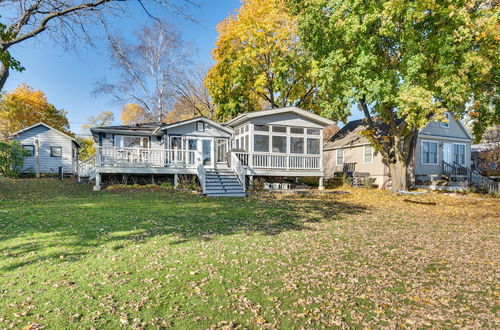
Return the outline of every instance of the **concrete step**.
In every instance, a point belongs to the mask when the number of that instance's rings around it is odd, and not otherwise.
[[[205,194],[209,197],[246,197],[246,195],[243,191],[242,193],[219,193]]]

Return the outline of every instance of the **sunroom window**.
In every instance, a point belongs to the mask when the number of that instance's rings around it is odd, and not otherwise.
[[[272,139],[272,152],[277,153],[286,153],[287,149],[287,140],[286,136],[273,136]]]
[[[254,151],[257,152],[269,152],[269,136],[267,135],[260,135],[256,134],[255,136],[254,134]]]
[[[320,140],[318,139],[312,138],[308,138],[307,141],[307,153],[310,154],[320,154]]]
[[[290,152],[292,153],[303,154],[304,152],[304,138],[300,137],[291,137],[290,140]]]

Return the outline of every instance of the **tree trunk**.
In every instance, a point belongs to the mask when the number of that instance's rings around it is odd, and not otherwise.
[[[394,192],[403,191],[407,191],[407,173],[408,167],[404,161],[400,160],[389,164],[389,169],[392,182],[392,186],[391,190]]]
[[[7,80],[9,76],[9,68],[10,67],[6,66],[0,62],[0,92],[2,91]]]

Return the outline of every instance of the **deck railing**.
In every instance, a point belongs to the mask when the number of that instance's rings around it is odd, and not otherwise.
[[[242,165],[255,169],[268,170],[290,170],[294,171],[301,170],[311,170],[318,171],[322,169],[321,159],[320,155],[295,155],[272,153],[249,153],[235,152],[235,155]]]
[[[92,155],[86,159],[78,163],[77,172],[79,181],[81,177],[90,177],[93,172],[95,169],[96,159],[95,155],[96,154]]]
[[[98,147],[96,154],[96,164],[99,166],[113,166],[136,167],[163,167],[167,166],[172,167],[185,167],[196,168],[198,163],[197,155],[198,151],[192,150],[168,149],[134,148],[108,147]]]

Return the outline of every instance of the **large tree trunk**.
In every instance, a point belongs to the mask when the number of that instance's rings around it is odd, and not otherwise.
[[[389,169],[392,182],[392,186],[391,190],[394,192],[403,191],[407,191],[407,176],[408,168],[405,162],[400,160],[389,164]]]
[[[0,62],[0,92],[2,91],[7,80],[9,76],[9,68],[10,67],[6,66]]]

